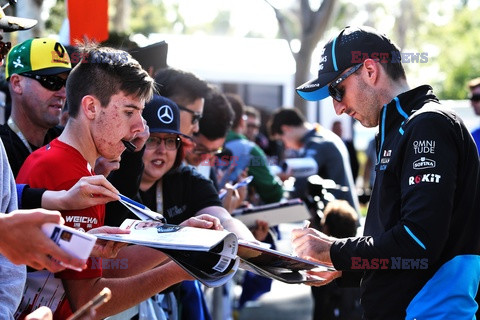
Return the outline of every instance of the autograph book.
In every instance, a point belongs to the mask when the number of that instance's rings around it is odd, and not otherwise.
[[[162,251],[194,277],[207,286],[213,287],[222,285],[232,278],[239,267],[257,274],[287,283],[302,283],[320,281],[324,279],[307,274],[306,270],[314,270],[335,271],[333,267],[315,263],[295,256],[238,239],[234,234],[227,231],[219,231],[166,224],[163,216],[122,195],[121,202],[142,220],[126,219],[120,227],[131,230],[131,234],[95,234],[100,239],[111,240],[152,247]],[[256,218],[268,221],[270,225],[309,219],[310,215],[304,203],[299,199],[293,199],[285,202],[256,207],[252,209],[244,209],[241,215],[235,216],[249,225],[254,225]]]
[[[291,284],[296,283],[301,283],[321,281],[325,279],[307,274],[306,271],[315,269],[315,271],[335,271],[335,269],[331,266],[313,262],[285,253],[242,240],[239,240],[238,251],[237,255],[241,258],[240,268],[250,271],[257,274]]]
[[[126,219],[119,228],[132,231],[128,234],[96,234],[96,238],[145,246],[161,250],[194,277],[207,286],[212,287],[219,286],[231,279],[238,268],[239,260],[237,256],[238,242],[236,235],[231,232],[197,228],[168,224],[158,221],[146,221]]]

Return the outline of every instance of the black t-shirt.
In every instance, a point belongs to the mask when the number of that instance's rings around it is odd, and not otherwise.
[[[30,152],[15,132],[6,124],[0,125],[0,137],[4,145],[8,158],[9,163],[15,178],[26,159],[30,154]],[[31,188],[27,187],[23,189],[19,203],[19,208],[24,209],[32,209],[41,207],[41,198],[46,189],[40,188]],[[60,135],[63,129],[57,126],[48,130],[44,140],[44,145],[48,143]],[[30,144],[30,149],[35,150],[41,146],[34,146]]]
[[[163,190],[163,213],[168,222],[174,224],[178,224],[193,216],[202,209],[211,206],[221,206],[218,194],[212,182],[204,177],[191,166],[183,166],[165,175],[162,180]],[[145,192],[140,191],[140,195],[142,202],[152,210],[157,211],[156,194],[156,184]]]
[[[179,224],[189,218],[194,216],[199,211],[210,206],[222,206],[215,188],[212,182],[203,176],[190,166],[181,166],[181,167],[167,174],[162,178],[163,192],[163,213],[168,223]],[[156,195],[156,183],[148,190],[144,192],[140,191],[141,202],[151,209],[157,212]]]
[[[8,158],[10,166],[15,177],[17,176],[20,169],[26,159],[30,154],[30,152],[19,137],[17,135],[7,124],[2,124],[4,125],[0,125],[0,138],[2,139]],[[46,135],[44,141],[43,145],[45,145],[60,135],[63,129],[59,127],[53,127],[48,130]],[[35,146],[30,145],[33,151],[42,146]]]

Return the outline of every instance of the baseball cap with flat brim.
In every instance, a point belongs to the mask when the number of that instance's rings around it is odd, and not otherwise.
[[[309,81],[298,87],[296,91],[303,99],[311,101],[316,101],[324,99],[329,96],[329,92],[328,88],[329,84],[343,73],[347,69],[362,62],[367,59],[375,59],[383,63],[390,61],[399,52],[399,48],[394,44],[384,35],[373,28],[364,26],[356,27],[347,26],[338,35],[327,42],[322,50],[317,78]]]
[[[142,114],[143,118],[146,120],[150,133],[167,133],[176,134],[191,141],[189,136],[182,134],[180,130],[180,112],[176,103],[169,99],[155,94],[154,97],[146,104]]]
[[[48,38],[37,38],[33,39],[29,39],[13,47],[9,52],[6,58],[6,67],[5,76],[7,81],[12,74],[32,73],[38,75],[54,75],[71,71],[71,65],[68,53],[64,46],[54,39]]]

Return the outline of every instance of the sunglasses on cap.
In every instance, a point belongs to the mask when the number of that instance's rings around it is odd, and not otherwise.
[[[341,102],[343,98],[345,91],[346,90],[338,88],[338,85],[348,78],[351,75],[357,71],[363,64],[364,63],[361,63],[354,66],[349,70],[347,72],[340,76],[330,84],[328,88],[329,94],[332,98],[339,102]]]
[[[177,104],[179,109],[187,112],[191,114],[192,116],[191,124],[194,125],[198,123],[202,117],[202,114],[191,110],[183,106]]]
[[[157,149],[162,143],[163,142],[165,146],[165,149],[168,150],[172,151],[178,149],[181,143],[181,138],[177,136],[178,137],[167,137],[163,138],[152,136],[147,139],[145,146],[146,144],[146,149]]]
[[[25,76],[25,77],[33,79],[37,81],[41,84],[41,86],[51,91],[57,91],[59,90],[66,85],[67,80],[60,77],[56,75],[48,75],[44,76],[27,73],[22,73],[21,76]]]
[[[480,94],[473,94],[475,95],[471,95],[469,98],[470,101],[475,102],[479,102],[480,100]]]

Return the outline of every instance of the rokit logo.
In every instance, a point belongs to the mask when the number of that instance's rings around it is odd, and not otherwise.
[[[430,168],[435,168],[436,166],[436,161],[429,159],[425,157],[421,157],[421,158],[413,162],[413,169],[418,170],[420,170]]]
[[[437,174],[424,174],[422,175],[418,175],[409,177],[409,185],[419,184],[420,183],[436,183],[438,184],[441,178],[441,175]]]

